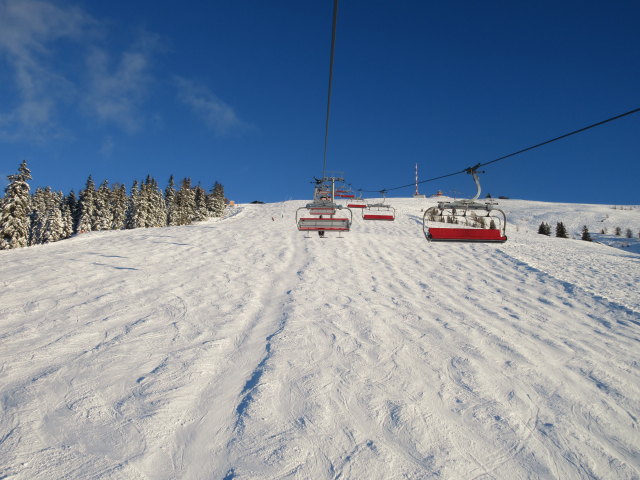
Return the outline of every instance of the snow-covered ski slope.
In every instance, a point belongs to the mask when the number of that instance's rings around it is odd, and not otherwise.
[[[564,221],[572,233],[609,215],[607,227],[640,228],[639,211],[597,206],[546,204],[513,200],[500,202],[515,222],[504,245],[427,243],[421,232],[421,211],[434,200],[395,199],[396,222],[363,222],[356,213],[353,229],[342,238],[307,238],[295,229],[294,214],[301,201],[239,207],[230,218],[188,226],[86,234],[54,244],[0,252],[0,478],[13,479],[561,479],[640,479],[640,255],[593,243],[536,235],[539,221]]]

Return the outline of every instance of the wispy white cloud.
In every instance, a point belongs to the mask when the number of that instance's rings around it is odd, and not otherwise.
[[[89,111],[95,114],[101,121],[112,123],[132,134],[142,127],[144,120],[141,110],[141,105],[147,94],[149,85],[154,80],[150,71],[151,58],[159,43],[157,37],[148,33],[142,33],[139,38],[132,47],[114,61],[104,49],[94,48],[87,58],[87,64],[89,79],[89,83],[84,102]]]
[[[234,109],[219,98],[206,87],[202,85],[182,77],[176,76],[174,80],[178,91],[178,99],[192,110],[197,115],[204,120],[205,124],[214,131],[217,135],[225,135],[234,131],[245,130],[250,127],[248,124],[239,119]]]
[[[52,46],[57,42],[69,41],[76,42],[87,34],[87,28],[94,24],[94,20],[79,9],[60,7],[45,1],[35,0],[0,0],[0,59],[8,64],[13,75],[15,94],[15,99],[6,111],[0,110],[0,136],[6,139],[20,139],[25,137],[38,138],[46,137],[61,133],[55,123],[54,116],[58,103],[66,100],[74,89],[74,85],[62,76],[55,67],[54,56]]]
[[[133,135],[145,127],[162,128],[162,116],[157,112],[149,113],[146,108],[155,88],[154,58],[164,48],[158,36],[145,31],[139,32],[134,42],[122,52],[107,48],[108,32],[106,24],[94,18],[79,7],[74,7],[65,2],[49,0],[0,0],[0,80],[9,79],[0,84],[0,95],[8,100],[0,103],[0,139],[18,141],[46,140],[62,136],[73,137],[67,129],[70,121],[75,115],[81,115],[93,125],[112,127]],[[219,136],[252,128],[239,118],[234,108],[222,100],[206,86],[182,77],[173,77],[178,101],[185,105]],[[101,151],[106,156],[113,149],[113,141],[102,144]]]
[[[143,105],[153,78],[151,71],[152,58],[159,48],[158,36],[145,32],[140,33],[135,41],[125,52],[115,52],[105,49],[102,36],[106,32],[103,24],[79,8],[45,0],[0,0],[0,68],[7,70],[11,85],[0,85],[2,94],[12,99],[0,105],[0,138],[7,140],[45,140],[65,134],[61,113],[66,106],[76,113],[80,112],[99,123],[113,125],[129,133],[137,132],[144,124]]]

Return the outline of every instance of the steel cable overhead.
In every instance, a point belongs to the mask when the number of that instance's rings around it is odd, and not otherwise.
[[[332,33],[329,75],[328,90],[327,107],[326,118],[325,133],[324,148],[323,163],[322,178],[325,178],[326,170],[326,163],[328,139],[329,125],[330,111],[332,88],[333,67],[334,63],[335,44],[337,20],[338,4],[338,0],[334,0],[333,10]]]
[[[639,112],[640,112],[640,107],[629,111],[576,130],[537,144],[500,157],[483,163],[479,163],[471,167],[467,167],[461,170],[451,173],[423,180],[417,183],[422,184],[468,172],[506,159],[560,140],[602,125]],[[358,189],[358,191],[372,193],[384,193],[392,191],[415,186],[416,182],[405,185],[375,190]]]

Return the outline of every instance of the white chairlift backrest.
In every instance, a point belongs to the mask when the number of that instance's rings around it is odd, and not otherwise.
[[[298,219],[298,229],[302,231],[349,231],[351,223],[349,218],[341,218],[331,217],[327,218],[311,217],[303,217]]]

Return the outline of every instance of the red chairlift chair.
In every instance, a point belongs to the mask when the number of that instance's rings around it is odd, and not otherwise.
[[[367,207],[367,204],[361,199],[355,199],[347,203],[347,207],[350,208],[354,208],[363,209]]]
[[[296,214],[296,224],[299,231],[310,232],[314,231],[321,232],[349,232],[353,218],[351,210],[340,205],[335,204],[331,202],[313,202],[297,209]],[[305,216],[306,213],[312,216]],[[344,210],[345,214],[341,214]]]
[[[362,210],[362,216],[363,220],[393,221],[395,220],[395,209],[390,205],[385,203],[386,201],[386,192],[382,190],[383,200],[381,203],[367,204],[365,209]]]
[[[500,209],[494,207],[495,203],[477,203],[481,189],[476,167],[467,168],[467,173],[471,174],[477,187],[477,193],[472,199],[449,202],[439,202],[437,206],[429,208],[423,214],[423,231],[427,240],[437,242],[469,242],[492,243],[503,243],[507,241],[506,230],[506,214]],[[485,227],[488,218],[490,222],[489,228]],[[433,226],[435,224],[443,226]]]

